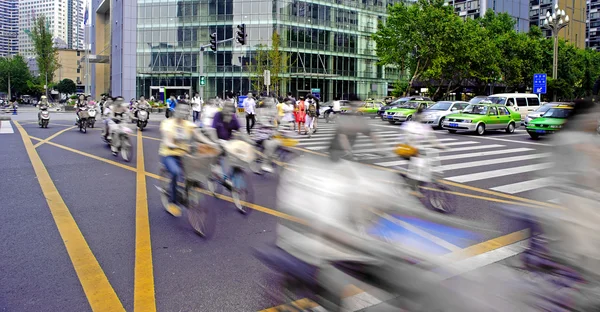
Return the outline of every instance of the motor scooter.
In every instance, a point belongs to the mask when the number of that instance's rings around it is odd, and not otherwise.
[[[87,120],[87,126],[91,128],[94,128],[95,125],[97,112],[96,107],[94,104],[88,104],[87,107],[87,111],[89,116]]]
[[[47,106],[42,106],[40,109],[40,111],[38,117],[38,123],[41,128],[47,128],[50,120],[48,108]]]

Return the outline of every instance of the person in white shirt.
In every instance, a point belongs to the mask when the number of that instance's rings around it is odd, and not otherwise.
[[[192,99],[193,118],[193,122],[196,123],[197,121],[201,119],[201,115],[203,102],[202,98],[200,98],[198,93],[195,93],[194,97]]]
[[[247,133],[250,134],[252,128],[254,127],[256,120],[255,113],[256,115],[256,103],[253,97],[252,93],[248,93],[247,98],[243,100],[243,105],[246,115],[246,125]]]
[[[210,99],[203,105],[202,106],[201,121],[202,127],[204,127],[208,128],[212,127],[214,115],[218,112],[220,108],[218,104],[216,99]]]

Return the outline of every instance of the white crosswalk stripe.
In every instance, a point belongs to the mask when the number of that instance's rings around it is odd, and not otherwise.
[[[546,178],[531,177],[536,173],[554,166],[546,160],[551,155],[546,151],[539,151],[538,146],[526,145],[528,147],[511,146],[511,135],[502,136],[502,140],[491,141],[487,140],[475,140],[475,136],[462,136],[440,133],[439,140],[449,149],[439,151],[440,155],[441,169],[445,174],[447,180],[481,187],[482,183],[490,190],[511,194],[516,194],[539,189],[546,187],[549,182]],[[402,142],[403,135],[400,126],[384,125],[375,119],[371,123],[377,126],[372,129],[382,139],[382,148],[377,148],[369,136],[359,135],[353,146],[353,150],[362,161],[378,166],[391,168],[406,169],[409,162],[394,155],[387,157],[363,156],[371,153],[390,152],[394,150],[396,145]],[[318,132],[310,138],[305,135],[292,134],[299,142],[298,147],[326,154],[331,141],[335,134],[335,124],[320,123]]]
[[[4,120],[0,121],[0,134],[10,134],[14,133],[14,131],[10,121],[8,120]]]

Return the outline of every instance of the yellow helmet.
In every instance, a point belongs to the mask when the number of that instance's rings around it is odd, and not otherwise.
[[[418,150],[418,149],[412,146],[405,144],[398,144],[394,150],[394,153],[401,157],[405,158],[409,158],[417,155],[419,151]]]

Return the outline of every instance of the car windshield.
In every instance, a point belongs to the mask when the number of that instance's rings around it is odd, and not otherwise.
[[[419,104],[418,102],[408,102],[404,103],[403,102],[400,106],[399,104],[399,108],[417,108]]]
[[[506,104],[507,97],[489,97],[485,99],[488,101],[489,101],[494,104],[502,104],[502,105]]]
[[[556,106],[557,105],[547,104],[542,106],[536,110],[536,113],[544,113],[551,109],[552,108]]]
[[[436,110],[443,111],[447,110],[451,107],[452,103],[450,102],[439,102],[428,109],[430,110]]]
[[[573,109],[555,108],[551,108],[545,113],[543,117],[546,118],[550,117],[551,118],[566,118],[571,114],[572,110]]]
[[[471,104],[477,104],[483,100],[487,98],[485,97],[474,97],[476,98],[472,98],[469,102]]]
[[[472,105],[468,105],[463,111],[463,113],[470,114],[487,115],[488,110],[489,106],[488,105],[470,104]]]

